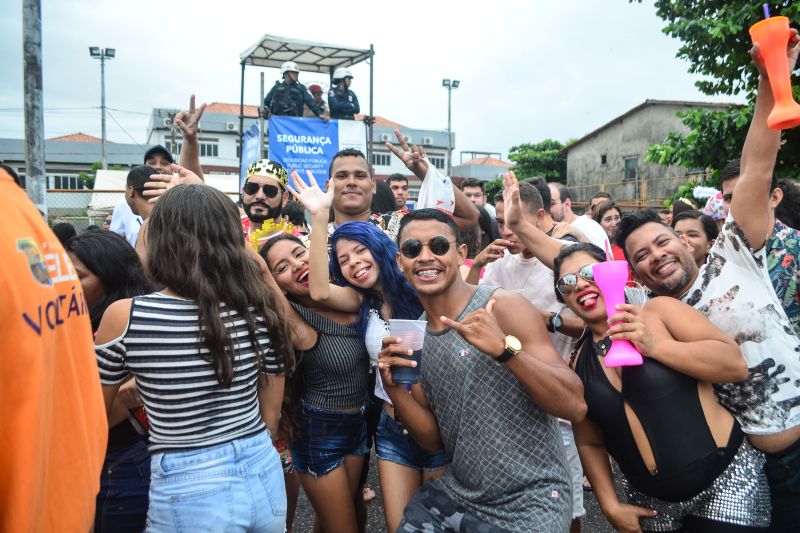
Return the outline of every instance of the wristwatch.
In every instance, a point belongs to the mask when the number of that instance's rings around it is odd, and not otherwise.
[[[494,359],[498,365],[506,362],[519,353],[522,349],[522,343],[515,337],[508,334],[505,338],[505,347],[502,353]]]
[[[548,319],[546,324],[546,328],[549,332],[553,333],[558,332],[563,325],[563,319],[559,313],[550,312],[550,315]]]

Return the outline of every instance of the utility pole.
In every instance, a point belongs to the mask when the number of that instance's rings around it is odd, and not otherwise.
[[[101,70],[101,135],[101,157],[102,169],[107,169],[107,160],[106,145],[107,141],[106,132],[106,115],[105,92],[105,63],[106,59],[113,59],[115,56],[115,48],[106,48],[102,49],[98,47],[89,47],[90,55],[92,58],[100,60]]]
[[[41,35],[41,0],[23,0],[23,34],[24,80],[25,136],[26,182],[26,192],[37,207],[47,218],[46,190],[47,186],[47,179],[45,161],[45,146],[43,116],[42,40]]]

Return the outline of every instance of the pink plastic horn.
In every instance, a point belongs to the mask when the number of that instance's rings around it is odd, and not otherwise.
[[[606,261],[592,265],[595,282],[603,295],[608,318],[616,314],[616,306],[625,303],[624,289],[628,278],[628,266],[626,261]],[[606,367],[633,366],[641,365],[643,361],[642,355],[629,341],[622,339],[612,341],[611,347],[605,356],[604,363]]]

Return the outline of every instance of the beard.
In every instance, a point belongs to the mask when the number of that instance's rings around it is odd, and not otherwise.
[[[243,208],[248,218],[251,222],[260,223],[270,219],[276,220],[281,216],[282,210],[282,201],[276,207],[271,207],[266,204],[252,202],[254,203],[244,204]],[[252,212],[254,206],[265,208],[267,210],[266,214],[256,213]]]

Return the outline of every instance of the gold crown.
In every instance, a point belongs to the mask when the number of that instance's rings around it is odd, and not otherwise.
[[[282,219],[277,224],[273,219],[269,219],[263,222],[261,229],[251,231],[249,237],[249,241],[252,248],[257,252],[264,243],[271,238],[284,233],[293,234],[294,225]]]
[[[288,174],[286,170],[281,164],[271,160],[264,159],[248,165],[246,178],[254,176],[263,176],[272,178],[278,181],[281,186],[284,190],[287,188],[288,180]]]

